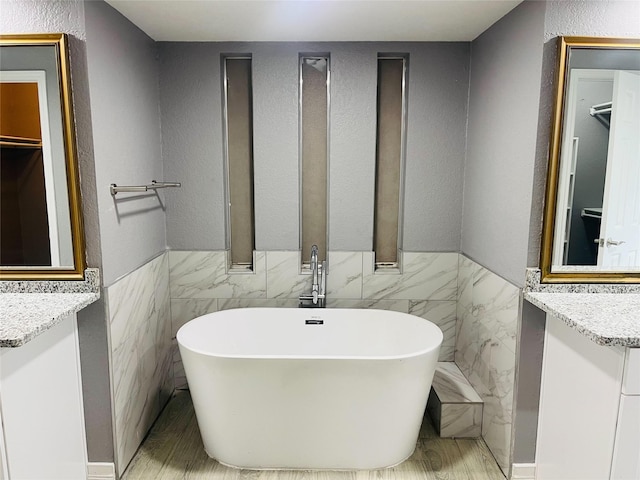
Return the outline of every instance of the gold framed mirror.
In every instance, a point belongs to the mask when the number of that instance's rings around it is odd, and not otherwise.
[[[546,283],[640,283],[640,39],[622,39],[587,37],[558,37],[558,78],[550,147],[541,254],[541,282]]]
[[[68,42],[65,34],[34,34],[30,35],[0,35],[0,280],[82,280],[86,266],[84,237],[70,77]]]

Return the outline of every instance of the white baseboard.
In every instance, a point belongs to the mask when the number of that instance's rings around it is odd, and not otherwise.
[[[90,462],[87,467],[87,471],[88,475],[87,480],[116,480],[115,465],[114,463]]]
[[[512,464],[511,480],[535,480],[535,476],[536,466],[534,463],[524,463],[520,464]]]

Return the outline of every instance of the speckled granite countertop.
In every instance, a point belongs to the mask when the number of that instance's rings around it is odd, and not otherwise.
[[[84,281],[0,281],[0,347],[19,347],[60,322],[68,315],[77,312],[100,298],[100,286],[99,273],[97,269],[86,269]]]
[[[634,293],[566,293],[544,292],[530,292],[524,291],[524,298],[534,305],[551,314],[600,345],[612,345],[632,347],[640,347],[640,294]]]
[[[0,347],[18,347],[26,343],[48,329],[54,326],[69,314],[76,312],[99,299],[99,293],[0,293]]]

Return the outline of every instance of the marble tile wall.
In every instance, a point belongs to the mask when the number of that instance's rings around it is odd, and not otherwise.
[[[514,391],[516,336],[520,293],[518,288],[485,268],[460,254],[458,272],[457,317],[454,361],[484,401],[482,435],[506,476],[510,466],[511,431]]]
[[[298,307],[298,295],[311,290],[311,275],[300,273],[300,252],[286,251],[256,252],[254,273],[226,273],[226,251],[169,251],[169,261],[174,375],[176,388],[186,388],[186,381],[175,338],[177,330],[186,322],[202,314],[226,309],[244,307]],[[327,308],[378,308],[411,313],[433,321],[443,330],[445,338],[440,353],[440,361],[453,361],[455,341],[458,253],[424,253],[402,252],[402,274],[383,274],[374,272],[373,252],[328,252]]]
[[[169,286],[169,255],[164,253],[106,288],[106,292],[111,341],[117,464],[120,476],[151,426],[168,400],[174,389],[171,342],[171,324]]]

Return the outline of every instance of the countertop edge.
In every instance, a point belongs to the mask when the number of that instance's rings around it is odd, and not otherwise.
[[[12,299],[19,298],[26,300],[36,300],[39,306],[48,307],[47,303],[42,301],[44,297],[49,300],[54,311],[52,314],[36,312],[34,307],[31,312],[25,312],[23,304],[19,305],[20,311],[12,311],[11,305],[5,309],[4,305],[0,316],[0,347],[16,348],[22,346],[61,322],[66,316],[76,313],[101,298],[99,292],[88,292],[86,293],[8,293],[0,294],[0,298],[11,295]],[[61,306],[61,302],[68,302]],[[14,306],[13,310],[18,310]]]
[[[569,293],[535,292],[523,292],[524,299],[528,301],[535,306],[559,319],[568,326],[585,336],[598,345],[605,346],[640,347],[640,336],[636,337],[629,336],[622,334],[618,335],[604,334],[585,324],[578,319],[573,318],[565,311],[553,305],[550,305],[538,296],[541,295],[573,295]],[[591,292],[589,295],[595,295]],[[572,294],[576,296],[581,294]],[[609,296],[614,294],[605,294]]]

